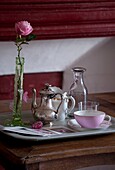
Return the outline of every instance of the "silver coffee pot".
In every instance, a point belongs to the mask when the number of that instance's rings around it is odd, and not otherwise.
[[[39,120],[43,122],[43,124],[46,124],[51,122],[57,119],[58,110],[61,104],[62,98],[62,94],[60,93],[56,93],[53,89],[51,85],[47,84],[45,84],[45,86],[41,91],[40,89],[40,94],[41,98],[39,106],[38,105],[36,101],[36,91],[35,87],[33,90],[32,88],[33,94],[31,109],[34,117],[34,119],[38,121]],[[60,100],[61,99],[58,107],[57,110],[54,109],[52,105],[52,99],[56,97],[58,95],[59,98],[60,96]]]

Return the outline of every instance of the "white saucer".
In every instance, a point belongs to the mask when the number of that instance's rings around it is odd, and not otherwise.
[[[69,119],[67,123],[68,125],[68,126],[75,130],[80,131],[94,130],[103,129],[107,129],[110,125],[111,127],[112,123],[105,120],[98,126],[100,127],[92,128],[84,128],[80,126],[78,122],[74,119],[70,119],[70,121]]]

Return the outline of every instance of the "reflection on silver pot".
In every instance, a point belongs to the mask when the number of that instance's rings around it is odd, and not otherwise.
[[[33,115],[35,119],[35,120],[39,120],[41,121],[45,124],[49,123],[55,120],[64,120],[66,116],[66,114],[72,111],[75,105],[75,101],[73,97],[72,96],[68,96],[66,92],[64,94],[62,90],[57,87],[54,87],[48,84],[45,84],[45,88],[40,91],[41,100],[39,106],[37,105],[36,98],[36,89],[31,90],[33,91],[32,105],[31,108]],[[59,98],[59,99],[58,103],[56,107],[54,107],[54,99],[57,99],[55,98]],[[68,105],[69,101],[71,101],[71,106]]]

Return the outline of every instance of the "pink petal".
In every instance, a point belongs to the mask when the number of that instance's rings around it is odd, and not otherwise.
[[[15,24],[15,30],[18,35],[22,35],[25,36],[30,34],[33,30],[33,29],[29,22],[27,21],[21,21],[16,23]]]
[[[23,97],[24,102],[26,102],[27,104],[28,100],[29,96],[28,98],[28,92],[26,92],[28,91],[24,92]]]
[[[32,125],[33,130],[34,129],[38,129],[42,128],[43,124],[41,121],[38,121],[36,122]]]

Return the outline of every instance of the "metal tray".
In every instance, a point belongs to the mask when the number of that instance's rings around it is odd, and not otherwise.
[[[6,130],[2,129],[6,127],[1,126],[0,130],[1,132],[2,133],[8,136],[12,137],[16,139],[32,141],[45,141],[59,139],[63,139],[76,138],[88,136],[100,135],[104,135],[112,133],[115,133],[115,118],[113,117],[112,116],[111,125],[108,127],[104,128],[90,129],[80,128],[80,127],[77,129],[73,128],[67,124],[70,119],[66,119],[66,121],[62,122],[54,122],[54,125],[51,127],[49,127],[47,126],[42,129],[48,131],[49,135],[42,135],[44,136],[38,135],[32,132],[33,130],[29,133],[23,132],[24,129],[19,130],[19,131]]]

